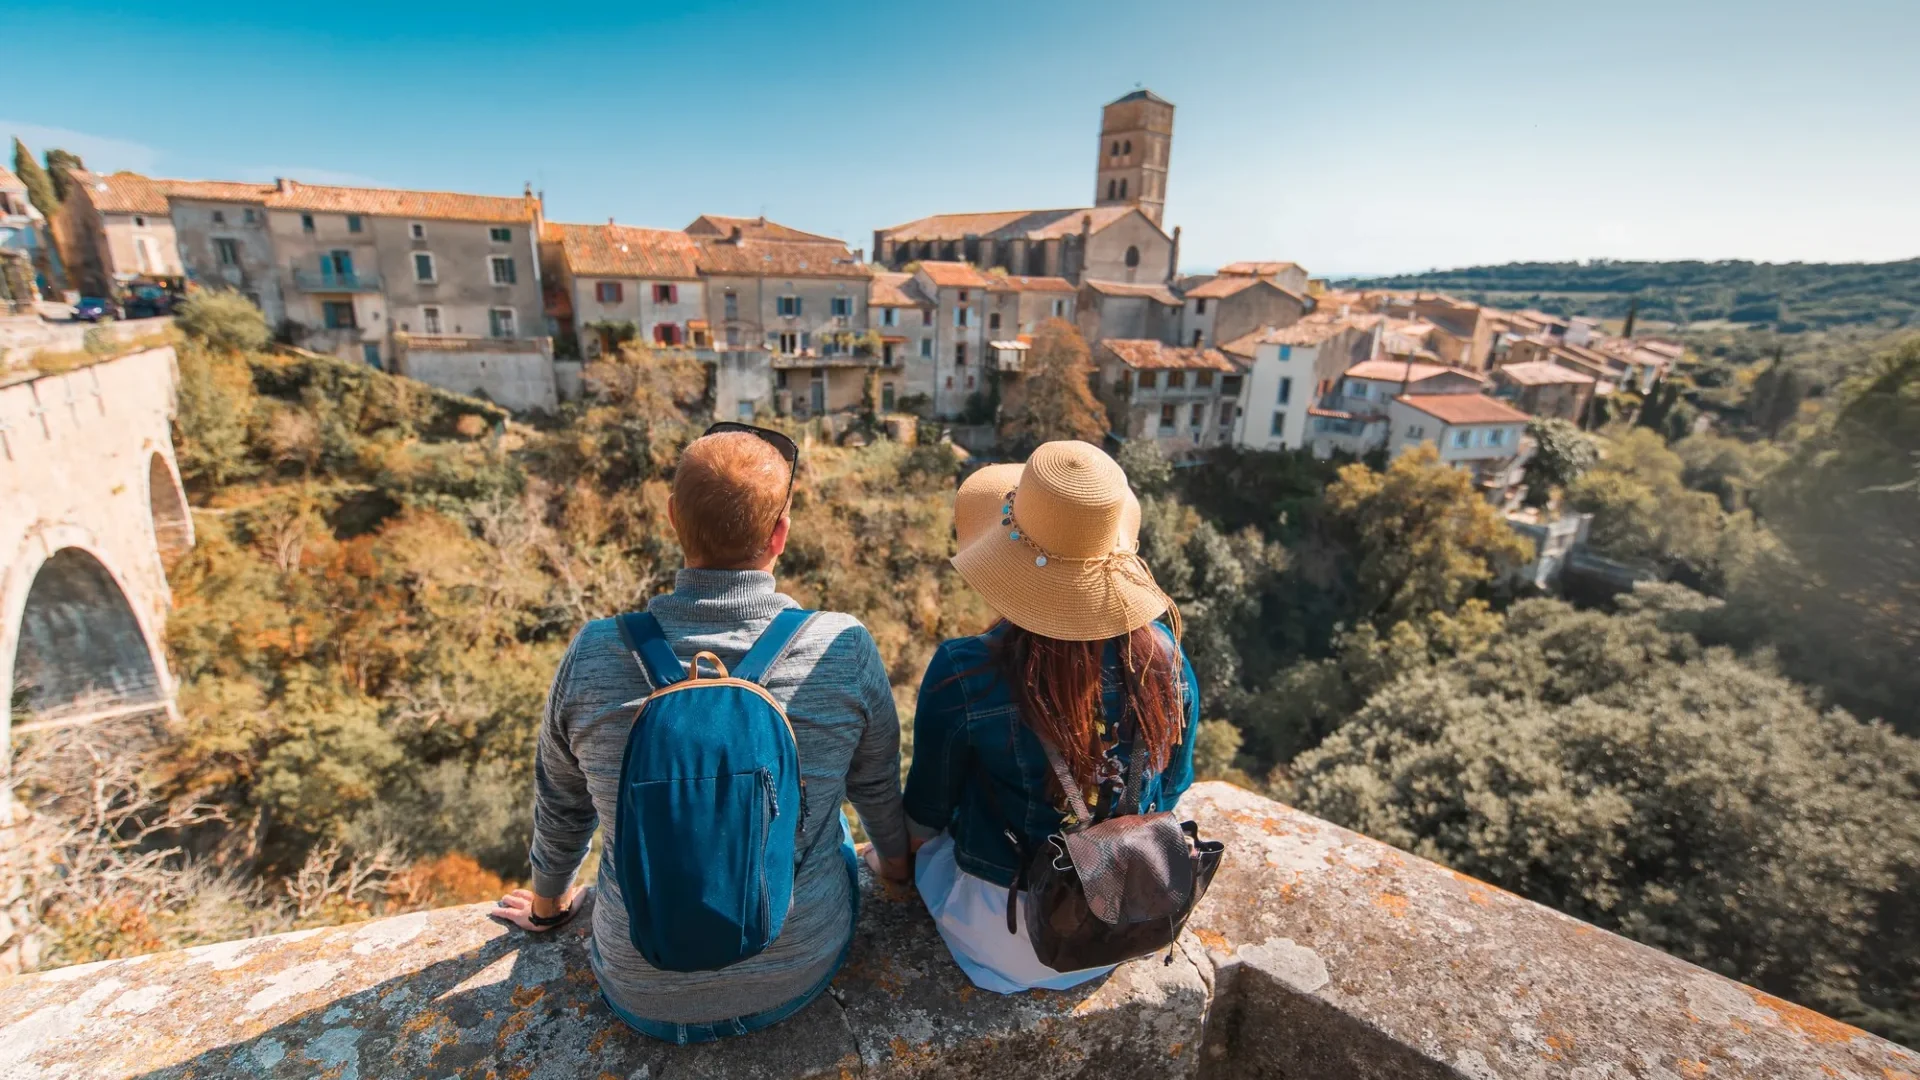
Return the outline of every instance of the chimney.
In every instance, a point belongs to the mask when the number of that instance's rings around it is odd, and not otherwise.
[[[529,181],[524,183],[523,195],[527,198],[532,198],[534,193],[532,183]]]
[[[276,177],[274,183],[277,192],[283,194],[289,193],[293,189],[294,183],[287,178],[281,177]]]
[[[727,241],[732,244],[739,244],[742,240],[742,230],[740,226],[734,225],[730,230]]]
[[[1177,226],[1173,229],[1167,276],[1168,281],[1175,280],[1178,276],[1178,267],[1181,239],[1181,228]]]
[[[608,224],[610,228],[616,224],[614,217],[610,215],[608,219]]]

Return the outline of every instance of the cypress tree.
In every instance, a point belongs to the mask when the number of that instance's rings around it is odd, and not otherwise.
[[[57,148],[46,151],[46,167],[57,199],[62,202],[68,197],[70,181],[68,169],[84,169],[84,163],[79,155]]]
[[[13,170],[27,188],[30,202],[49,222],[53,221],[59,209],[60,201],[57,191],[47,173],[19,138],[13,139],[14,157]]]

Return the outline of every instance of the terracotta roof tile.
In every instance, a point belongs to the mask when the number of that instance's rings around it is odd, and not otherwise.
[[[701,215],[683,231],[691,236],[725,238],[731,235],[732,228],[740,228],[743,239],[766,240],[805,243],[823,243],[844,246],[843,242],[835,238],[810,233],[770,221],[763,216],[750,218],[715,215]]]
[[[1527,414],[1491,397],[1476,393],[1465,394],[1399,395],[1394,400],[1451,424],[1508,423],[1524,423],[1530,419]]]
[[[1296,263],[1288,261],[1239,261],[1222,266],[1218,272],[1223,275],[1269,277],[1289,271],[1297,271],[1304,272],[1304,268]]]
[[[1271,328],[1263,327],[1219,346],[1220,351],[1233,358],[1250,363],[1255,359],[1257,346],[1260,337]]]
[[[1232,372],[1238,370],[1219,350],[1208,348],[1175,347],[1153,340],[1123,339],[1109,339],[1099,344],[1122,363],[1132,368],[1143,370],[1178,369],[1193,369]]]
[[[1079,234],[1084,218],[1091,218],[1091,231],[1098,232],[1138,209],[1132,206],[1107,207],[1009,211],[934,215],[880,230],[883,237],[901,241],[940,240],[960,240],[970,236],[996,240],[1014,239],[1044,240]]]
[[[1596,381],[1592,375],[1546,361],[1533,361],[1506,365],[1496,371],[1496,376],[1524,386],[1563,384],[1590,384]]]
[[[1352,328],[1352,324],[1334,313],[1323,313],[1316,315],[1310,315],[1287,327],[1264,329],[1260,334],[1260,343],[1307,347],[1317,346]]]
[[[1083,284],[1097,293],[1113,296],[1149,298],[1169,306],[1181,307],[1182,301],[1166,285],[1157,283],[1129,283],[1089,280]]]
[[[265,203],[268,195],[275,190],[273,184],[221,181],[193,181],[166,180],[155,182],[163,185],[167,197],[208,201]]]
[[[1067,293],[1077,292],[1077,287],[1064,278],[1048,276],[1012,275],[989,275],[992,282],[991,288],[995,291]]]
[[[1231,296],[1260,283],[1263,279],[1252,276],[1228,275],[1224,274],[1213,278],[1203,284],[1184,290],[1184,295],[1188,298],[1223,298]]]
[[[169,211],[162,183],[136,173],[122,172],[109,175],[101,175],[74,168],[69,174],[71,181],[86,188],[88,199],[98,211],[106,213],[129,213],[166,215]]]
[[[417,219],[492,222],[533,222],[539,202],[531,195],[503,197],[433,191],[312,185],[290,180],[266,196],[266,205],[271,209],[354,214]]]
[[[11,171],[0,163],[0,188],[12,190],[25,190],[25,184]]]
[[[699,252],[697,266],[702,273],[746,277],[816,277],[865,279],[871,276],[870,268],[858,259],[843,245],[831,245],[812,241],[794,242],[743,239],[737,243],[728,240],[696,237],[695,242]]]
[[[679,231],[642,228],[613,224],[599,225],[548,223],[542,237],[560,244],[568,268],[578,276],[690,279],[698,278],[698,249],[692,238]]]
[[[926,307],[933,306],[931,302],[922,296],[912,282],[912,274],[900,272],[877,272],[873,274],[869,287],[869,307]]]
[[[1415,383],[1448,373],[1469,377],[1481,383],[1485,380],[1477,373],[1444,365],[1418,362],[1409,363],[1395,360],[1369,360],[1350,366],[1342,376],[1378,381]]]
[[[943,288],[987,288],[992,285],[992,279],[967,262],[922,261],[918,267],[918,272],[923,273],[935,286]]]

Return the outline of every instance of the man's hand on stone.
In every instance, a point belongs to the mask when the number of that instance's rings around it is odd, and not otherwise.
[[[502,898],[487,914],[526,931],[537,933],[550,931],[564,924],[580,909],[585,891],[585,886],[576,886],[561,898],[542,897],[527,889],[515,889]]]

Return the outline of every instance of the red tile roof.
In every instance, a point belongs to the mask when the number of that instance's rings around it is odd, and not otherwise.
[[[1306,316],[1290,326],[1263,330],[1259,338],[1259,343],[1308,347],[1320,345],[1352,327],[1348,321],[1333,312]]]
[[[1221,267],[1218,272],[1223,275],[1237,275],[1261,277],[1268,277],[1292,270],[1304,272],[1304,268],[1296,263],[1288,261],[1239,261]]]
[[[1415,362],[1410,363],[1394,360],[1368,360],[1354,365],[1346,370],[1342,376],[1378,381],[1414,383],[1449,373],[1467,377],[1483,383],[1483,377],[1474,372],[1444,365]]]
[[[75,168],[68,173],[72,182],[85,188],[88,199],[98,212],[166,215],[169,211],[163,182],[127,171],[104,176]]]
[[[1260,283],[1263,279],[1251,276],[1223,275],[1212,278],[1203,284],[1184,290],[1184,295],[1188,298],[1225,298]]]
[[[698,249],[692,238],[679,231],[642,228],[613,224],[599,225],[547,223],[542,238],[560,244],[568,268],[577,276],[655,278],[691,280],[698,277]]]
[[[0,189],[19,190],[25,190],[25,184],[11,171],[0,163]]]
[[[1045,210],[1020,210],[978,213],[937,214],[880,230],[881,237],[901,241],[940,240],[960,240],[965,238],[1045,240],[1080,234],[1084,219],[1091,219],[1090,232],[1098,232],[1139,209],[1132,206],[1108,206],[1104,207]]]
[[[537,201],[533,196],[502,197],[443,192],[304,184],[290,179],[279,184],[159,179],[125,171],[105,176],[74,169],[73,179],[87,188],[90,200],[101,212],[168,214],[168,197],[221,201],[258,202],[271,209],[343,213],[436,220],[527,222],[534,220]]]
[[[738,242],[696,236],[695,242],[699,252],[696,265],[702,273],[741,277],[791,277],[868,278],[872,274],[867,264],[856,259],[844,245],[820,243],[816,241],[794,242],[743,239]]]
[[[316,185],[289,180],[266,196],[266,205],[271,209],[357,214],[415,219],[490,222],[533,222],[539,203],[533,195],[503,197],[432,191]]]
[[[869,287],[869,307],[926,307],[933,306],[912,283],[912,274],[877,271],[873,274]]]
[[[987,288],[994,282],[970,263],[941,261],[921,261],[918,266],[918,271],[924,274],[937,288]]]
[[[690,236],[728,238],[734,228],[740,228],[743,239],[766,240],[805,243],[823,243],[844,246],[843,242],[835,238],[806,232],[768,220],[763,216],[753,218],[733,217],[718,215],[702,215],[683,230]]]
[[[1238,370],[1218,349],[1205,348],[1173,347],[1155,340],[1109,339],[1099,344],[1122,363],[1132,368],[1143,370],[1176,369],[1195,369],[1231,372]]]
[[[1064,278],[1048,276],[1008,275],[989,275],[993,283],[991,287],[995,291],[1065,293],[1076,293],[1078,288]]]
[[[1181,307],[1182,301],[1166,285],[1157,283],[1130,283],[1089,280],[1083,284],[1095,292],[1112,296],[1148,298],[1169,306]]]
[[[1590,384],[1596,381],[1592,375],[1546,361],[1533,361],[1502,366],[1496,373],[1496,377],[1502,377],[1519,385],[1528,386],[1560,384]]]
[[[1394,400],[1451,424],[1457,425],[1491,423],[1524,423],[1530,419],[1527,414],[1493,398],[1480,394],[1434,394],[1430,395],[1399,395]]]

